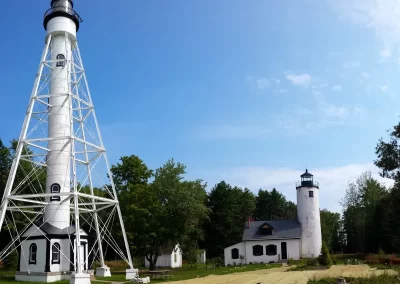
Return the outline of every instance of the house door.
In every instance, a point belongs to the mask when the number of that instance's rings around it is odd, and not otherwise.
[[[286,242],[282,242],[281,244],[281,248],[282,260],[287,260],[287,244]]]

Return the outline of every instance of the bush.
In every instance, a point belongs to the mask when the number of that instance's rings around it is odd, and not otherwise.
[[[368,264],[379,264],[380,262],[377,255],[367,255],[365,259],[365,263]]]
[[[306,258],[305,261],[305,263],[306,261],[305,266],[317,266],[318,264],[318,260],[315,258]]]
[[[14,250],[4,259],[3,264],[4,269],[8,271],[15,271],[17,268],[18,264],[18,260],[19,256],[16,250]]]
[[[330,257],[329,250],[325,243],[323,243],[321,249],[321,253],[318,259],[319,264],[323,266],[331,266],[332,262]]]

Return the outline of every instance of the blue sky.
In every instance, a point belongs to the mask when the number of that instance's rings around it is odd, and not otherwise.
[[[376,177],[377,170],[372,163],[375,158],[374,149],[380,137],[386,137],[386,130],[396,124],[400,114],[398,92],[400,84],[397,78],[400,65],[400,6],[388,0],[355,0],[241,1],[237,0],[171,1],[88,1],[76,0],[75,7],[84,20],[78,35],[81,51],[102,133],[111,163],[116,163],[121,155],[139,155],[152,169],[160,166],[170,157],[187,165],[188,178],[202,178],[211,186],[223,179],[235,185],[246,186],[253,190],[277,188],[295,202],[295,183],[307,166],[321,185],[321,207],[340,211],[338,203],[348,182],[354,180],[362,171],[371,170]],[[42,26],[42,16],[51,1],[36,1],[4,1],[0,3],[0,10],[7,11],[0,19],[3,41],[0,50],[2,57],[2,99],[0,137],[6,141],[18,137],[44,43],[45,32]]]

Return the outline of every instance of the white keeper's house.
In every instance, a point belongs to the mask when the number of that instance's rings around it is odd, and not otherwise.
[[[301,175],[301,181],[296,184],[297,198],[297,220],[277,220],[255,221],[251,218],[246,222],[241,242],[224,249],[224,253],[225,265],[230,265],[256,263],[282,262],[290,259],[299,259],[305,257],[317,257],[320,253],[322,242],[319,201],[319,183],[313,180],[313,175],[307,171]]]

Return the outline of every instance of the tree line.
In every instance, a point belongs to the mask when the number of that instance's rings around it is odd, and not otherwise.
[[[200,180],[186,180],[186,167],[181,163],[169,160],[163,165],[155,170],[151,169],[136,155],[122,156],[117,164],[110,166],[119,199],[131,253],[138,258],[147,258],[152,269],[155,264],[163,247],[179,243],[182,248],[186,259],[195,258],[197,249],[206,249],[208,258],[215,258],[222,257],[224,248],[241,241],[245,222],[249,217],[260,220],[296,219],[297,206],[274,188],[270,191],[261,189],[256,194],[247,188],[241,188],[222,181],[217,184],[208,192],[206,190],[207,184]],[[4,191],[17,142],[13,139],[7,147],[0,138],[0,195]],[[25,170],[18,171],[15,181],[17,185],[24,177],[24,172],[29,172],[31,164],[27,161]],[[0,238],[1,245],[8,244],[10,236],[6,229],[1,231]],[[121,232],[116,231],[113,236],[119,243],[123,243]],[[332,224],[327,224],[326,236],[331,239]],[[329,220],[334,214],[326,210],[327,218],[320,217],[324,220]],[[45,174],[36,181],[45,185]],[[117,256],[110,252],[106,255],[111,259]],[[25,218],[20,218],[22,228],[25,224]],[[89,193],[89,189],[83,186],[82,190]],[[89,238],[95,241],[95,235]]]
[[[138,258],[146,258],[153,269],[162,248],[179,243],[187,260],[200,248],[206,250],[208,258],[222,257],[224,248],[241,241],[245,222],[249,217],[260,220],[296,219],[297,210],[296,205],[274,188],[270,190],[260,188],[256,194],[250,189],[231,185],[224,181],[219,182],[208,193],[206,189],[207,185],[203,180],[187,180],[186,175],[186,166],[171,159],[157,169],[151,169],[136,155],[122,156],[117,164],[111,166],[111,170],[118,194],[131,253]],[[343,210],[342,215],[323,208],[320,212],[323,241],[331,252],[352,253],[360,252],[365,253],[383,251],[397,253],[400,249],[400,210],[396,208],[400,201],[400,122],[389,134],[389,141],[385,141],[381,138],[376,147],[377,158],[374,162],[381,170],[381,176],[394,179],[394,186],[387,188],[372,177],[370,172],[362,173],[356,181],[349,183],[341,203]],[[4,191],[16,144],[14,139],[8,147],[0,140],[0,195]],[[9,235],[4,229],[0,235],[0,243],[6,245]],[[16,183],[24,178],[24,169],[17,171]],[[114,238],[122,243],[121,232],[115,232]],[[37,182],[45,182],[45,176],[40,176]]]

